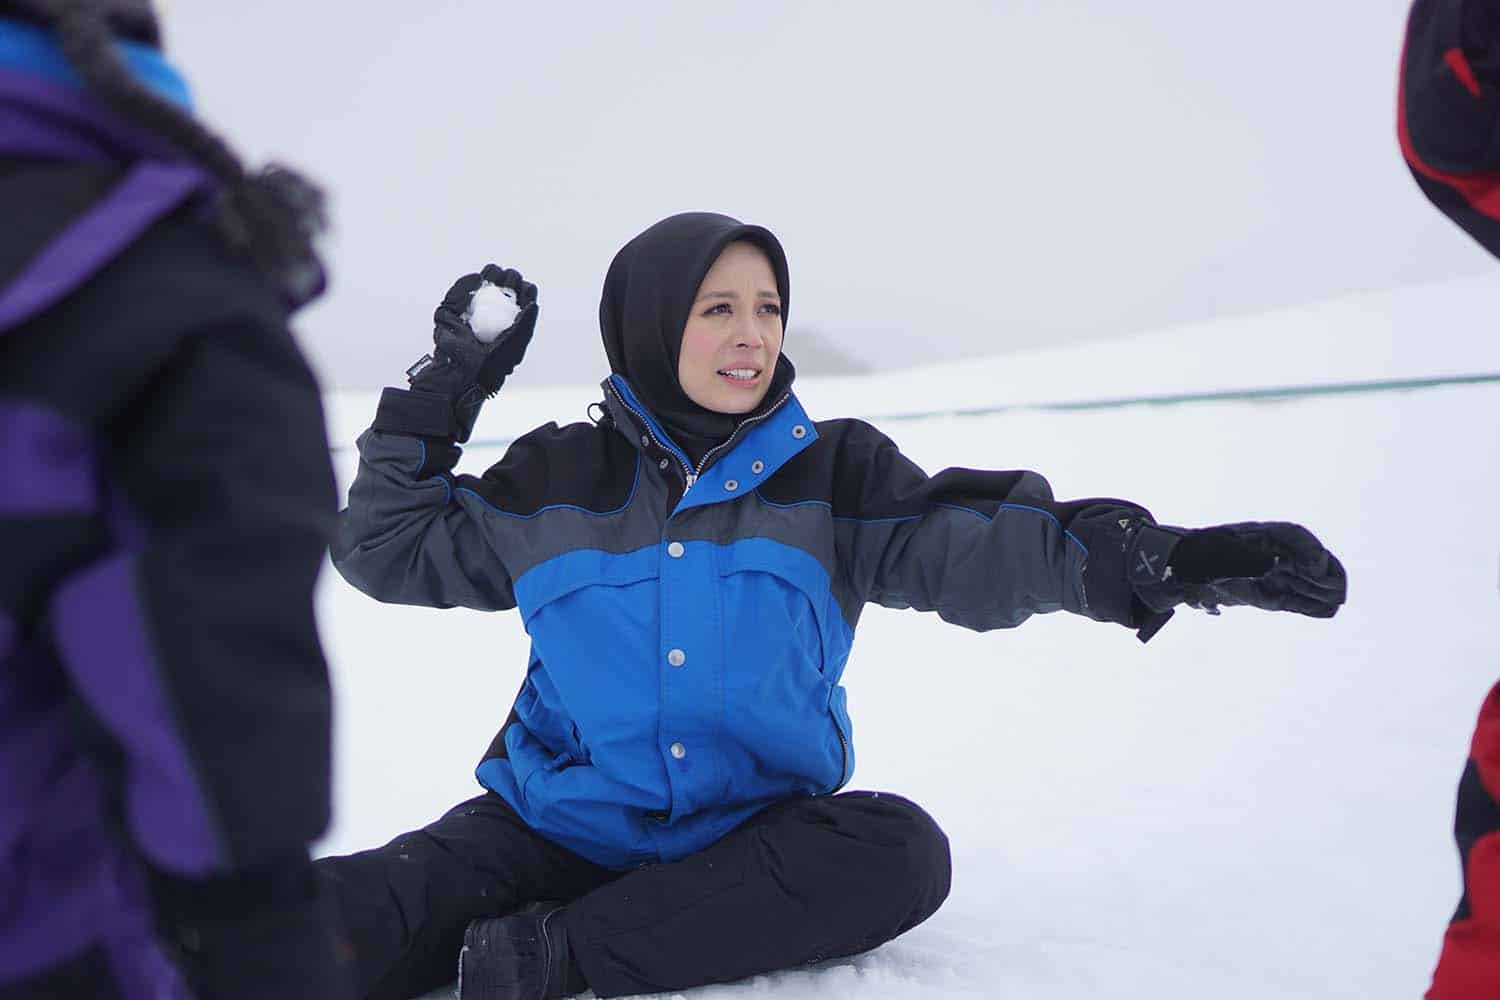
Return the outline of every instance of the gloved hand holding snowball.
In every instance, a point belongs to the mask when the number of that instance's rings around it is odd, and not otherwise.
[[[513,326],[520,310],[514,289],[485,281],[473,294],[465,317],[472,332],[481,343],[490,344]]]
[[[412,390],[444,395],[452,401],[456,441],[467,441],[482,402],[496,393],[523,358],[533,335],[538,312],[536,285],[524,280],[519,271],[488,264],[478,273],[466,274],[453,283],[434,314],[434,350],[407,370]]]

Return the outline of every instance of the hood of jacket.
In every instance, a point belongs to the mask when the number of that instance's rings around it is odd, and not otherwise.
[[[47,30],[0,17],[0,216],[12,221],[0,237],[0,334],[59,302],[140,238],[154,223],[196,194],[217,186],[206,171],[162,139],[127,122],[103,106],[88,93]],[[143,44],[120,40],[120,55],[140,81],[161,96],[187,107],[187,85],[155,49]]]
[[[99,17],[103,18],[117,36],[159,47],[161,40],[160,26],[152,0],[91,0],[91,5]],[[0,0],[0,18],[8,18],[43,27],[49,26],[55,21],[66,5],[58,0]]]
[[[769,258],[781,296],[783,329],[789,309],[789,274],[784,249],[771,231],[721,214],[696,212],[674,215],[655,224],[626,244],[614,257],[606,276],[600,307],[601,333],[612,373],[626,380],[641,401],[665,427],[672,440],[697,464],[710,449],[729,438],[742,422],[755,416],[785,395],[795,377],[795,367],[782,353],[766,395],[756,410],[742,414],[727,414],[708,410],[687,397],[677,377],[682,335],[700,284],[726,245],[741,240],[758,246]]]

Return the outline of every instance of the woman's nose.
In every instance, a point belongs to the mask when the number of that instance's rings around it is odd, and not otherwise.
[[[738,320],[735,329],[735,346],[758,347],[764,344],[764,337],[758,325],[752,317],[743,317]]]

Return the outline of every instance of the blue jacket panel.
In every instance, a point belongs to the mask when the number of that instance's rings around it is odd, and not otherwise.
[[[1120,553],[1126,527],[1149,515],[1118,500],[1055,504],[1044,480],[1033,474],[950,470],[929,478],[874,429],[855,420],[814,424],[790,394],[763,417],[743,425],[717,459],[697,475],[620,377],[605,382],[607,418],[599,425],[547,426],[525,436],[483,477],[453,476],[454,443],[416,433],[444,400],[388,389],[374,428],[360,439],[361,463],[333,556],[345,578],[378,598],[406,603],[518,610],[533,643],[526,678],[509,716],[478,769],[479,782],[504,797],[533,828],[595,862],[613,868],[681,858],[714,842],[764,806],[789,796],[829,794],[850,780],[856,762],[842,679],[861,608],[868,602],[930,610],[975,629],[1014,626],[1034,612],[1063,609],[1130,625],[1135,620]]]

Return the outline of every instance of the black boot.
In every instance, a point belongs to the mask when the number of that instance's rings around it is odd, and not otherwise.
[[[469,924],[459,958],[458,1000],[555,1000],[585,991],[589,987],[573,959],[568,942],[562,903],[540,901],[504,917],[477,920]]]

